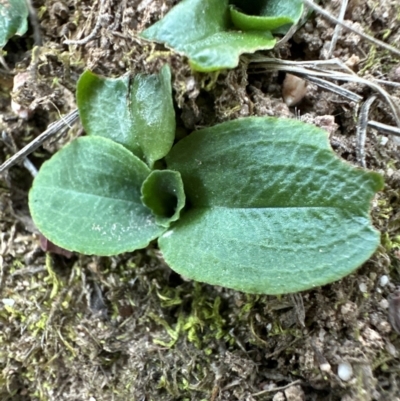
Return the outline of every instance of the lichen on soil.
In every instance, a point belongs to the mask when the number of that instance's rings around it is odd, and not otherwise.
[[[0,400],[138,400],[194,400],[225,401],[280,400],[400,400],[400,339],[389,323],[387,299],[400,282],[400,146],[392,138],[370,129],[366,149],[367,168],[381,173],[385,179],[385,188],[372,203],[373,224],[382,232],[382,243],[373,257],[353,274],[335,283],[298,294],[283,296],[256,296],[185,280],[167,267],[154,243],[144,250],[109,258],[74,255],[71,260],[59,255],[45,254],[39,247],[38,235],[29,216],[26,197],[33,179],[22,166],[13,167],[0,181]],[[0,70],[0,127],[13,139],[15,150],[20,149],[60,116],[75,108],[74,92],[79,75],[87,68],[109,77],[138,72],[154,73],[167,61],[171,66],[179,136],[184,136],[194,129],[249,115],[299,116],[329,129],[332,146],[339,156],[357,166],[355,138],[357,114],[356,104],[309,84],[305,98],[295,109],[287,106],[281,99],[282,74],[253,71],[243,62],[235,69],[214,74],[200,74],[191,72],[186,59],[161,46],[144,42],[137,33],[161,18],[177,2],[169,0],[116,1],[34,0],[42,37],[42,46],[34,48],[32,29],[23,37],[14,37],[5,48],[5,59],[12,73]],[[352,0],[344,19],[372,35],[394,45],[400,42],[400,5],[395,1]],[[400,82],[400,60],[351,34],[342,31],[334,55],[345,63],[354,55],[361,59],[356,67],[360,75]],[[314,14],[286,45],[265,55],[290,60],[319,60],[332,37],[334,26]],[[21,104],[34,105],[34,112],[28,121],[14,115],[10,107],[13,75],[22,72],[31,73],[23,88],[12,97]],[[37,168],[58,149],[82,133],[78,126],[29,157]],[[371,110],[371,119],[394,125],[393,115],[384,102],[380,99]],[[95,38],[82,45],[65,45],[65,38],[77,40],[89,35],[100,17],[102,22]],[[350,380],[344,381],[338,375],[338,366],[345,361],[353,370]],[[337,16],[340,1],[321,1],[322,6]],[[0,160],[6,160],[14,151],[1,142]],[[366,98],[371,91],[366,87],[351,85],[351,89]],[[386,88],[399,105],[400,87]]]

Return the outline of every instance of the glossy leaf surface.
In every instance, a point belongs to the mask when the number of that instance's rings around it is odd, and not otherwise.
[[[137,140],[142,151],[149,166],[152,167],[154,162],[166,156],[173,144],[175,133],[176,124],[175,119],[175,113],[172,98],[171,77],[171,73],[168,65],[165,65],[159,74],[148,75],[146,74],[137,74],[134,78],[130,91],[131,104],[132,128],[134,136]]]
[[[134,154],[152,166],[156,160],[163,158],[169,151],[173,143],[175,132],[175,114],[172,101],[171,88],[171,76],[169,67],[165,65],[159,74],[153,75],[137,74],[131,82],[129,76],[113,79],[98,76],[88,71],[84,72],[79,80],[77,88],[77,102],[81,120],[87,134],[105,137],[123,145]]]
[[[113,255],[145,247],[152,240],[158,237],[165,230],[156,224],[153,213],[141,203],[141,185],[150,173],[149,168],[126,148],[106,138],[93,136],[80,138],[72,142],[57,153],[48,161],[44,163],[35,179],[29,195],[29,204],[32,217],[40,232],[56,245],[71,251],[102,256]]]
[[[267,118],[248,118],[229,122],[195,132],[177,144],[167,157],[168,168],[179,171],[183,180],[187,199],[191,207],[174,225],[159,238],[159,245],[168,264],[177,272],[189,278],[252,293],[280,294],[304,290],[334,281],[350,273],[370,257],[379,243],[379,233],[372,227],[369,212],[370,202],[375,192],[383,187],[380,175],[357,169],[337,158],[331,149],[325,132],[313,126],[294,120]]]
[[[0,48],[2,48],[12,36],[17,35],[23,35],[27,31],[28,25],[28,9],[27,5],[26,0],[9,0],[5,1],[0,1]]]
[[[244,30],[270,30],[272,31],[285,25],[297,23],[301,16],[303,11],[303,4],[301,0],[257,0],[253,1],[241,0],[232,0],[230,9],[232,21],[237,28]]]
[[[267,50],[273,48],[276,41],[268,31],[258,32],[241,32],[231,30],[232,26],[230,19],[228,4],[228,0],[184,0],[177,5],[161,20],[147,29],[141,34],[144,38],[162,43],[187,56],[193,69],[205,72],[219,70],[225,68],[234,68],[238,63],[240,54],[253,52],[257,50]]]

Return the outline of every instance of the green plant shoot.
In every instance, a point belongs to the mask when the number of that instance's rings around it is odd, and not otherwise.
[[[116,80],[101,78],[86,72],[78,83],[78,102],[81,118],[88,136],[80,138],[67,145],[42,166],[30,190],[29,203],[32,217],[39,230],[53,243],[70,251],[108,256],[143,248],[156,238],[165,259],[172,269],[188,278],[250,293],[279,294],[297,292],[330,283],[351,273],[374,253],[380,241],[379,232],[372,226],[369,209],[373,195],[383,187],[381,175],[356,168],[338,158],[330,147],[326,131],[296,120],[267,117],[250,117],[227,122],[194,132],[172,147],[171,130],[175,127],[168,70],[166,66],[158,76],[137,75],[132,82],[127,78]],[[141,103],[137,88],[145,86],[153,98]],[[114,89],[118,92],[114,95],[115,113],[98,114],[108,106]],[[154,162],[164,157],[166,169],[156,169]],[[156,115],[169,123],[153,123]],[[164,116],[157,115],[160,104],[164,106]],[[134,129],[131,124],[130,118],[139,121]],[[87,84],[95,82],[95,89]],[[134,101],[126,102],[129,95]]]

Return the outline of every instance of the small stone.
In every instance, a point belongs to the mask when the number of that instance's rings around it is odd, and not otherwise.
[[[388,300],[384,299],[382,299],[379,303],[380,307],[383,309],[388,309],[389,305],[389,304]]]
[[[15,303],[15,300],[8,298],[5,298],[1,299],[1,302],[6,306],[13,307]]]
[[[387,285],[389,281],[389,277],[386,275],[382,275],[379,282],[380,286],[383,287]]]
[[[291,107],[296,105],[303,99],[306,94],[307,90],[307,85],[306,81],[294,75],[290,74],[286,74],[282,87],[282,97],[287,106]]]
[[[272,401],[286,401],[286,400],[285,396],[283,392],[277,392],[273,397]]]
[[[319,367],[322,372],[329,373],[331,370],[331,365],[327,362],[323,363],[319,366]]]
[[[304,392],[301,387],[302,386],[296,385],[292,386],[291,386],[285,390],[284,391],[286,398],[287,401],[303,401],[305,400],[305,396]]]
[[[359,285],[359,289],[362,293],[366,293],[367,291],[367,285],[364,283],[360,283]]]
[[[382,136],[380,139],[380,144],[381,146],[385,146],[388,143],[389,139],[388,137]]]
[[[351,365],[347,362],[343,362],[338,365],[338,375],[341,380],[345,381],[349,381],[351,378],[353,374],[353,370]]]

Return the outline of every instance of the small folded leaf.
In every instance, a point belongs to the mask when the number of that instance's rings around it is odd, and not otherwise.
[[[244,32],[232,31],[227,0],[184,0],[177,5],[160,21],[142,32],[141,37],[163,43],[188,57],[191,65],[196,70],[206,72],[214,71],[225,68],[234,68],[238,63],[240,54],[253,52],[257,50],[269,50],[275,45],[275,41],[268,31],[262,32]]]
[[[79,110],[80,118],[87,135],[103,136],[123,145],[138,157],[142,158],[143,154],[138,142],[132,132],[132,121],[129,106],[129,89],[130,81],[129,76],[125,76],[115,79],[107,78],[96,75],[89,71],[85,71],[79,79],[77,86],[77,103]]]
[[[301,17],[303,10],[303,2],[300,0],[258,0],[250,2],[246,0],[232,0],[230,8],[231,18],[234,25],[238,28],[246,31],[249,30],[268,30],[272,31],[285,25],[289,24],[289,26],[298,22]],[[239,6],[239,10],[235,8]]]
[[[131,105],[132,127],[133,133],[136,138],[149,166],[153,168],[154,162],[166,156],[174,142],[176,125],[174,108],[172,99],[171,74],[169,66],[165,65],[161,70],[159,74],[153,75],[139,74],[135,76],[131,88]]]
[[[178,220],[181,211],[185,204],[185,195],[182,180],[179,172],[167,170],[154,170],[150,174],[144,182],[142,188],[142,202],[152,211],[156,218],[156,223],[164,227],[169,227],[171,222]]]
[[[270,118],[247,118],[225,123],[193,133],[176,145],[167,157],[167,168],[181,172],[188,204],[192,206],[174,225],[159,238],[159,245],[168,264],[179,273],[192,279],[252,293],[280,294],[300,291],[334,281],[350,273],[370,257],[379,244],[379,234],[371,225],[369,206],[374,193],[383,187],[382,178],[377,174],[356,169],[338,158],[330,148],[326,132],[313,126],[294,120]]]
[[[27,20],[28,16],[28,8],[26,0],[9,0],[5,1],[0,1],[0,48],[4,47],[4,46],[11,37],[15,35],[22,35],[26,33],[28,26]]]
[[[39,231],[55,244],[70,251],[107,256],[142,248],[147,246],[150,241],[156,238],[165,230],[155,223],[155,219],[150,210],[141,203],[141,186],[150,173],[149,168],[139,159],[124,147],[106,138],[93,136],[80,138],[72,142],[57,153],[48,161],[44,163],[35,179],[29,195],[29,205],[33,219]]]
[[[87,134],[106,137],[125,146],[135,155],[144,160],[152,167],[155,161],[164,157],[172,146],[175,133],[175,114],[172,100],[171,77],[169,66],[165,65],[159,74],[153,75],[138,74],[132,81],[126,76],[115,79],[101,77],[87,71],[82,74],[77,84],[77,102],[81,120]]]

